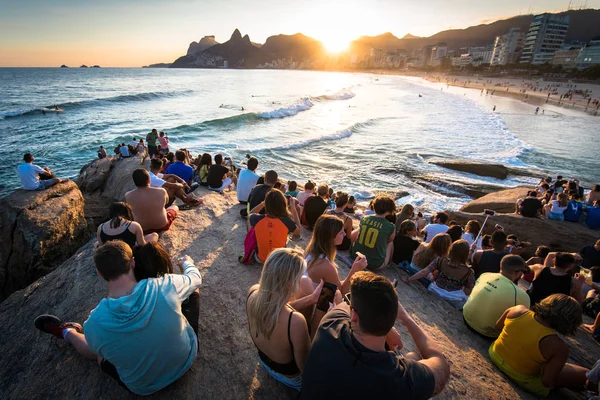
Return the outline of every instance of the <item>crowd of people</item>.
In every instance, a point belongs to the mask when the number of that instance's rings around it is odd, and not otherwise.
[[[414,322],[397,298],[396,283],[376,273],[387,268],[395,268],[404,284],[420,284],[461,311],[466,327],[489,342],[489,358],[504,374],[530,392],[545,395],[553,388],[587,386],[597,392],[586,368],[567,363],[569,348],[562,336],[573,334],[582,323],[582,313],[595,317],[595,323],[583,327],[600,340],[600,240],[576,253],[554,252],[541,245],[527,261],[523,257],[532,247],[496,224],[491,235],[485,235],[481,221],[472,219],[463,226],[443,211],[431,216],[430,223],[408,203],[399,208],[393,197],[376,196],[365,213],[354,215],[357,201],[345,193],[309,180],[301,188],[296,181],[282,181],[274,169],[258,175],[259,160],[248,155],[245,168],[235,167],[230,157],[205,153],[195,158],[185,149],[165,153],[155,129],[146,138],[150,167],[133,170],[132,178],[136,188],[125,195],[125,202],[111,204],[109,220],[98,227],[94,261],[98,275],[106,281],[109,296],[99,303],[83,326],[51,315],[41,315],[34,321],[37,328],[69,343],[84,357],[98,361],[100,368],[131,393],[147,395],[164,388],[186,373],[197,356],[200,273],[188,256],[179,259],[180,274],[175,274],[170,255],[161,244],[159,234],[170,228],[179,210],[174,200],[183,202],[182,208],[203,204],[193,193],[199,185],[220,193],[235,189],[247,230],[240,263],[261,265],[260,281],[249,289],[245,307],[251,339],[257,350],[259,363],[276,381],[301,392],[301,398],[406,396],[425,400],[441,392],[449,378],[450,366],[436,342]],[[600,188],[594,187],[584,199],[577,181],[547,180],[517,204],[517,212],[527,218],[543,215],[556,220],[565,200],[598,203]],[[22,177],[37,174],[37,184],[29,183],[31,190],[47,188],[41,176],[50,172],[33,165],[33,156],[26,154]],[[397,321],[406,326],[418,352],[403,352],[402,338],[394,326]],[[304,251],[288,247],[288,240],[299,240],[305,232],[311,237]],[[343,279],[338,266],[340,260],[351,268]]]

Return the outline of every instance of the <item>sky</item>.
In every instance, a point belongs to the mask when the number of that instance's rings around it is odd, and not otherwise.
[[[522,14],[565,11],[571,2],[571,8],[600,8],[600,0],[512,0],[494,1],[460,0],[249,0],[102,0],[0,0],[0,67],[56,67],[61,65],[78,66],[82,64],[109,67],[138,67],[152,63],[171,62],[186,52],[190,42],[199,40],[206,35],[215,35],[218,42],[227,41],[236,27],[243,35],[248,34],[253,42],[263,43],[270,35],[302,33],[322,41],[329,50],[340,51],[352,40],[364,35],[374,35],[389,32],[401,37],[408,33],[419,36],[429,36],[443,30],[462,28]]]

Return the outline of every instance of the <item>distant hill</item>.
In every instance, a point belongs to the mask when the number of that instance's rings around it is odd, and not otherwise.
[[[155,64],[151,64],[147,66],[143,66],[142,68],[169,68],[171,64],[169,63],[159,63]]]
[[[298,61],[320,58],[325,52],[323,44],[319,41],[313,38],[312,38],[299,33],[292,35],[284,35],[282,34],[269,37],[260,49],[270,54],[276,59],[292,59]]]
[[[195,42],[190,43],[187,53],[188,56],[192,54],[201,52],[215,45],[219,44],[215,39],[214,35],[209,36],[204,36],[199,42]]]

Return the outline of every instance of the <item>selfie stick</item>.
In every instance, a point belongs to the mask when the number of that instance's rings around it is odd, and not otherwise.
[[[482,234],[484,228],[490,216],[495,216],[495,212],[493,210],[492,212],[493,214],[485,212],[489,210],[485,210],[483,211],[487,214],[486,215],[485,219],[477,236],[474,241],[474,243],[477,243],[479,239]],[[489,211],[491,211],[490,209]]]

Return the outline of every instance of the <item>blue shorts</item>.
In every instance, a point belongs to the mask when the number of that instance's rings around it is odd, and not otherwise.
[[[38,188],[35,190],[44,190],[52,186],[56,183],[56,180],[54,179],[49,179],[47,180],[41,180],[40,179]]]
[[[564,214],[562,213],[557,213],[549,212],[547,216],[549,219],[559,221],[564,221]]]
[[[259,362],[262,366],[273,378],[287,386],[300,392],[302,385],[302,374],[295,377],[291,378],[274,371],[270,368],[259,358]]]

